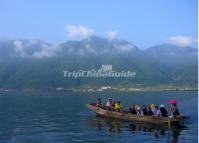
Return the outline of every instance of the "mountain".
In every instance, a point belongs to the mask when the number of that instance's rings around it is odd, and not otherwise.
[[[185,64],[185,63],[197,61],[196,59],[197,57],[197,50],[196,48],[188,47],[182,47],[170,44],[163,44],[161,45],[154,46],[150,48],[149,48],[144,51],[146,55],[150,57],[151,58],[155,59],[156,61],[160,61],[164,63],[165,64],[171,64],[171,63],[175,65],[175,64],[179,64],[180,61],[182,63],[180,64]]]
[[[28,88],[48,88],[64,87],[68,88],[75,87],[86,87],[91,86],[96,87],[104,85],[107,85],[119,87],[135,87],[140,86],[145,87],[152,86],[156,86],[161,84],[166,85],[187,85],[193,87],[197,87],[197,49],[190,47],[183,47],[167,44],[154,46],[144,50],[140,50],[137,46],[127,41],[118,39],[114,40],[110,40],[99,37],[94,36],[78,41],[70,41],[57,45],[53,45],[43,41],[37,40],[33,41],[25,40],[14,40],[0,41],[0,88],[15,88],[19,89]],[[114,71],[128,71],[128,70],[136,72],[135,78],[63,78],[63,70],[73,71],[74,70],[90,70],[94,69],[97,70],[104,64],[112,65]]]
[[[188,47],[182,47],[174,45],[168,44],[162,44],[164,45],[160,45],[154,46],[145,50],[144,52],[147,59],[151,60],[155,66],[153,67],[160,70],[162,74],[164,74],[171,78],[171,80],[179,81],[180,82],[189,80],[191,83],[191,81],[195,81],[196,83],[197,77],[198,76],[190,76],[193,75],[197,75],[197,68],[198,62],[197,64],[198,51],[196,48]]]

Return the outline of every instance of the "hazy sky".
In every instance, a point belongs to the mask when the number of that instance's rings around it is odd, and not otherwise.
[[[127,40],[141,48],[146,48],[158,44],[168,42],[175,43],[183,46],[186,45],[196,45],[197,33],[197,0],[0,0],[0,39],[39,39],[47,41],[51,43],[61,43],[71,39],[77,39],[86,38],[87,36],[94,35],[108,37],[112,39],[117,38]]]

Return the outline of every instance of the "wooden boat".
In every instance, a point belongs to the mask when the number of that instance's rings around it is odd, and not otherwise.
[[[162,125],[162,124],[170,126],[172,125],[176,125],[180,123],[183,119],[185,117],[181,116],[180,116],[176,118],[162,117],[152,116],[144,115],[136,115],[128,113],[124,113],[120,112],[110,111],[100,107],[96,107],[95,104],[87,104],[87,107],[91,110],[95,112],[96,114],[101,116],[106,117],[117,119],[128,121],[140,122],[154,124],[158,125]]]

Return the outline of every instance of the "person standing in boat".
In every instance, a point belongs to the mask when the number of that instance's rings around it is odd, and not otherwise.
[[[100,107],[102,104],[101,98],[98,98],[96,104],[97,107]]]
[[[171,107],[170,106],[171,116],[169,117],[175,117],[179,115],[180,115],[180,113],[177,106],[177,101],[176,100],[172,100],[170,101]]]
[[[106,104],[106,109],[110,111],[113,109],[113,105],[112,98],[109,98]]]
[[[120,112],[123,107],[119,99],[115,104],[115,110],[116,112]]]

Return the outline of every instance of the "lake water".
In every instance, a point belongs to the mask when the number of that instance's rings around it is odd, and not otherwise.
[[[59,92],[0,92],[0,143],[71,143],[75,142],[92,143],[113,143],[111,142],[122,143],[142,142],[151,143],[169,143],[167,142],[194,143],[198,141],[198,128],[197,93],[196,91],[179,91],[173,92],[147,92],[125,93],[116,93],[112,92],[106,93],[105,92],[99,93],[81,93]],[[98,117],[91,111],[86,108],[86,103],[94,102],[100,96],[105,102],[109,96],[116,100],[119,98],[125,107],[127,107],[132,104],[148,104],[153,103],[158,104],[162,103],[166,105],[171,99],[177,99],[179,104],[180,111],[185,115],[190,116],[190,119],[185,121],[184,126],[176,128],[167,129],[160,126],[152,126],[145,124],[138,124],[131,122],[126,122],[107,119]]]

